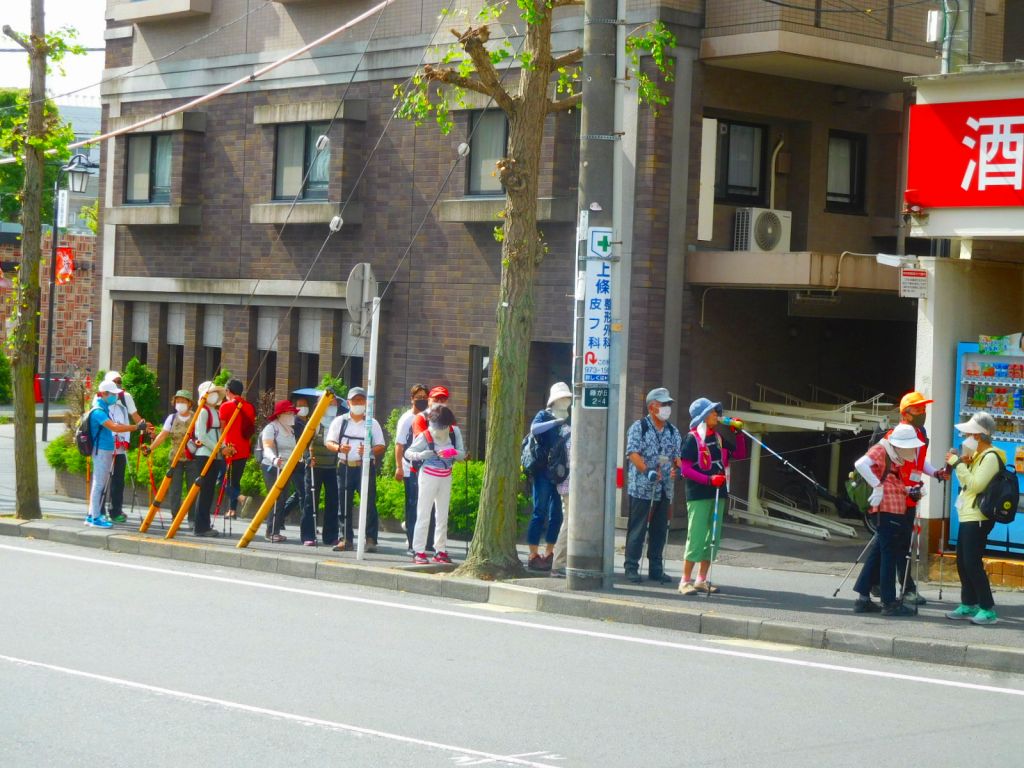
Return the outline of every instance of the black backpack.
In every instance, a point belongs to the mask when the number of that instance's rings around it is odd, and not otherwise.
[[[83,414],[76,427],[74,435],[74,442],[80,454],[86,457],[92,456],[95,452],[95,446],[98,436],[94,437],[91,428],[91,415],[97,408],[93,407]]]
[[[559,437],[549,451],[547,457],[547,477],[556,486],[564,481],[569,475],[568,433],[559,427]]]
[[[536,438],[531,432],[524,437],[521,442],[521,465],[524,473],[529,476],[535,473],[541,465],[541,451],[540,446]]]
[[[999,470],[982,493],[975,497],[975,506],[989,519],[999,523],[1009,524],[1014,520],[1017,510],[1019,498],[1019,489],[1017,477],[1014,470],[1003,462],[999,455],[993,452],[999,464]]]

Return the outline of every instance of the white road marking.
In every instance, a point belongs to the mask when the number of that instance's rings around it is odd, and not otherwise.
[[[625,635],[482,615],[448,609],[400,603],[377,599],[338,594],[309,589],[175,570],[0,544],[0,549],[23,554],[49,557],[131,570],[299,595],[350,603],[389,608],[394,610],[449,617],[567,635],[614,641],[629,644],[677,650],[835,672],[974,691],[1024,697],[1024,690],[931,677],[860,668],[836,664],[772,656],[764,654]]]
[[[436,742],[314,717],[290,713],[138,682],[6,655],[0,655],[0,660],[17,665],[31,667],[135,690],[170,697],[189,702],[218,706],[224,709],[272,717],[307,725],[312,725],[409,744],[457,753],[464,758],[492,763],[526,766],[533,768],[558,768],[550,764],[531,761],[512,755],[501,755],[473,749]]]

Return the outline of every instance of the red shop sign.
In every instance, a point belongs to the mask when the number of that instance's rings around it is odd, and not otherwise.
[[[908,179],[905,197],[907,205],[928,208],[1024,206],[1024,99],[963,102],[911,106],[909,133]]]

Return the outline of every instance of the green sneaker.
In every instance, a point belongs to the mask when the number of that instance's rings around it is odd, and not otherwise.
[[[961,604],[958,608],[945,614],[946,618],[953,620],[972,620],[975,615],[981,610],[979,606],[975,605],[967,605]]]
[[[112,518],[112,522],[119,523],[127,523],[127,518],[123,513]]]
[[[994,610],[979,609],[970,620],[973,624],[980,625],[989,625],[997,623],[998,619]]]

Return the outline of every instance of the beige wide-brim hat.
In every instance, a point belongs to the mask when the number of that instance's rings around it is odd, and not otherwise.
[[[547,406],[551,406],[555,401],[567,398],[571,400],[572,398],[572,391],[566,383],[562,382],[556,382],[550,389],[549,396],[547,402]]]

